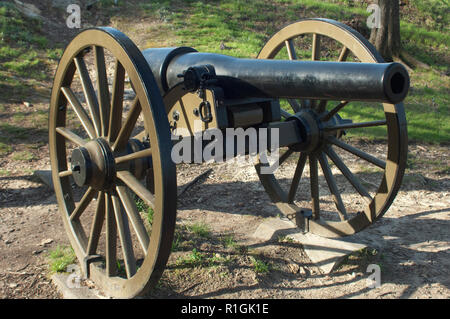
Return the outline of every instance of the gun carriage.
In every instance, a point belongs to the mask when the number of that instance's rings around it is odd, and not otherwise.
[[[308,231],[327,237],[347,236],[360,231],[373,223],[385,213],[397,194],[404,172],[407,154],[407,135],[405,115],[402,103],[409,89],[409,77],[403,66],[397,63],[386,63],[365,38],[344,24],[324,19],[305,19],[285,27],[269,39],[255,59],[242,59],[219,54],[201,53],[190,47],[166,48],[151,48],[141,52],[123,33],[111,28],[96,28],[83,31],[68,45],[61,59],[55,76],[50,108],[49,141],[53,181],[61,215],[71,243],[86,275],[92,279],[108,294],[119,297],[132,297],[143,293],[155,285],[161,276],[171,251],[175,228],[177,192],[176,165],[170,156],[174,142],[170,136],[179,132],[187,138],[211,129],[224,130],[231,128],[278,128],[281,165],[291,157],[298,159],[287,184],[273,173],[263,174],[262,169],[268,165],[261,155],[255,167],[264,189],[280,211]],[[342,138],[346,131],[367,127],[381,127],[386,137],[385,156],[379,158],[345,142]],[[337,153],[336,147],[380,169],[382,176],[375,192],[370,193]],[[378,103],[383,119],[361,122],[339,115],[352,101]],[[332,161],[360,197],[363,204],[357,207],[349,207],[343,202],[340,189],[332,172],[328,158]],[[322,209],[319,178],[319,166],[322,171],[335,206],[334,212]],[[301,177],[309,167],[309,204],[305,207],[299,205],[296,196]],[[294,41],[306,35],[312,36],[311,58],[303,61],[297,54]],[[339,49],[334,61],[320,61],[320,47],[332,42],[338,45]],[[145,204],[153,210],[153,219],[149,227],[139,213],[138,202]],[[133,94],[130,107],[124,107],[124,93],[128,85]],[[82,93],[80,97],[75,93],[77,85]],[[258,152],[269,151],[258,145]]]

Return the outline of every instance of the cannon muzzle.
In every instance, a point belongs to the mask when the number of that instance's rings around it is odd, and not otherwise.
[[[383,102],[396,104],[404,100],[409,90],[409,76],[405,68],[400,63],[372,63],[308,61],[253,59],[245,59],[210,53],[200,53],[191,48],[183,47],[179,48],[149,49],[142,51],[152,70],[163,93],[184,80],[178,76],[191,67],[206,65],[213,66],[220,86],[224,89],[225,95],[233,98],[240,97],[292,98],[326,100],[366,101]]]

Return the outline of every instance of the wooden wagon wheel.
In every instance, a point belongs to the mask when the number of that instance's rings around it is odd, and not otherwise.
[[[176,169],[170,157],[171,148],[170,131],[163,101],[149,66],[139,50],[123,33],[111,28],[96,28],[81,32],[68,46],[61,59],[55,76],[51,99],[49,129],[49,143],[53,181],[60,212],[72,246],[87,275],[109,295],[122,298],[129,298],[143,293],[158,282],[170,254],[176,218]],[[149,206],[153,214],[151,224],[139,211],[138,206]],[[124,103],[124,91],[128,85],[133,96],[129,109]],[[146,186],[145,177],[153,181],[151,191]]]
[[[309,224],[309,230],[313,233],[327,237],[337,237],[349,235],[358,232],[371,224],[385,213],[399,189],[404,172],[407,155],[407,130],[403,104],[380,104],[378,108],[384,110],[385,119],[353,124],[350,119],[343,119],[338,115],[350,105],[347,101],[309,101],[287,100],[286,103],[292,111],[281,110],[282,116],[285,120],[295,114],[309,114],[313,119],[319,128],[315,135],[318,140],[314,149],[299,154],[291,147],[279,159],[280,166],[290,158],[298,157],[295,170],[291,174],[292,180],[285,185],[275,174],[261,174],[261,162],[255,165],[261,182],[272,200],[283,213],[287,215],[306,209],[312,212],[312,218]],[[328,45],[326,53],[331,61],[344,62],[350,58],[355,62],[378,63],[384,62],[373,46],[359,33],[345,25],[332,20],[322,19],[305,19],[287,26],[274,35],[265,45],[259,53],[258,58],[265,59],[288,58],[292,60],[301,59],[299,46],[304,45],[304,41],[310,37],[311,56],[312,60],[325,60],[321,53],[321,46]],[[382,159],[345,142],[342,137],[346,131],[373,126],[383,129],[387,142],[386,158]],[[366,183],[349,169],[337,150],[354,155],[355,159],[363,160],[368,167],[380,168],[381,172],[379,180],[372,193],[366,189]],[[330,158],[342,180],[346,180],[359,195],[363,205],[345,204],[342,198],[342,193],[327,157]],[[306,179],[304,172],[309,168],[309,199],[298,200],[297,192],[302,179]],[[323,199],[325,190],[321,194],[320,180],[326,185],[323,189],[329,189],[328,204]],[[323,172],[324,178],[319,176],[319,165]],[[333,209],[330,209],[330,201]]]

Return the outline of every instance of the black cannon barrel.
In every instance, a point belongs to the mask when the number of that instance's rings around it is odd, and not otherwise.
[[[156,76],[161,88],[166,91],[184,80],[178,76],[191,66],[212,65],[215,69],[220,85],[229,97],[263,97],[311,99],[372,101],[394,103],[398,103],[404,100],[409,90],[409,76],[405,68],[400,63],[373,63],[306,61],[252,59],[237,58],[219,54],[194,52],[193,48],[182,48],[172,49],[147,49],[143,53]]]

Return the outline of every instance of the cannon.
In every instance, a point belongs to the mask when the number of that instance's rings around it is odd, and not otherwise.
[[[281,154],[276,162],[279,166],[294,161],[293,169],[280,177],[275,171],[262,172],[264,168],[270,168],[272,164],[265,160],[275,149],[257,143],[256,171],[265,190],[280,212],[295,222],[302,230],[327,237],[347,236],[359,232],[379,219],[391,205],[400,187],[406,164],[407,152],[407,130],[403,103],[409,88],[409,76],[403,66],[397,63],[386,63],[366,39],[348,26],[328,19],[304,19],[285,27],[269,39],[255,59],[243,59],[219,54],[198,52],[190,47],[140,49],[120,31],[110,28],[94,28],[83,31],[73,39],[64,52],[55,75],[51,98],[49,122],[49,147],[54,187],[60,211],[68,237],[85,274],[111,296],[129,298],[145,293],[159,281],[171,251],[176,219],[177,186],[176,165],[171,152],[178,143],[174,135],[189,139],[212,130],[223,132],[229,129],[257,129],[276,130],[276,145]],[[375,155],[348,142],[343,138],[348,131],[369,129],[383,134],[385,143]],[[363,180],[348,167],[341,151],[379,172],[377,182]],[[367,103],[376,119],[372,121],[358,121],[361,103]],[[153,211],[151,223],[141,214],[138,205],[145,205]],[[298,192],[301,179],[306,185],[306,192]],[[252,154],[246,142],[243,154]],[[343,180],[353,189],[339,187]],[[343,195],[358,199],[345,202]],[[234,148],[231,156],[239,155]],[[333,169],[341,174],[339,179]]]

